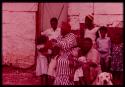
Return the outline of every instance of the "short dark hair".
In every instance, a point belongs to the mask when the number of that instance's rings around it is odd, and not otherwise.
[[[42,36],[38,37],[37,41],[37,45],[43,44],[47,42],[48,38],[48,37],[44,35],[40,35]]]
[[[109,31],[108,30],[107,27],[103,26],[101,28],[100,26],[100,30],[99,28],[100,32],[106,31],[105,32]]]
[[[57,18],[55,17],[54,17],[50,19],[50,23],[51,22],[53,21],[58,22]]]
[[[83,45],[85,41],[90,41],[88,42],[93,43],[91,38],[86,37],[86,38],[81,39],[79,43],[79,47],[81,48],[85,47]]]

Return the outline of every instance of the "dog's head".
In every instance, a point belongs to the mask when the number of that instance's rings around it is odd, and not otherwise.
[[[112,74],[107,72],[103,72],[99,74],[97,78],[99,83],[101,84],[99,85],[112,85],[112,81],[111,83],[112,78]]]

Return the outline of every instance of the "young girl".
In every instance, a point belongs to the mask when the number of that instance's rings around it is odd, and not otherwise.
[[[47,59],[48,51],[48,50],[45,46],[46,41],[47,43],[48,38],[47,37],[42,35],[42,36],[39,37],[37,41],[37,53],[38,51],[37,60],[36,71],[36,75],[39,76],[41,76],[42,84],[45,85],[46,85],[47,79],[47,75],[48,63]]]
[[[99,28],[100,36],[101,37],[97,38],[97,50],[99,51],[100,55],[100,61],[101,67],[103,72],[109,72],[110,68],[110,58],[111,46],[111,42],[110,37],[106,37],[107,31],[108,31],[106,27],[102,26],[104,27],[101,27]]]

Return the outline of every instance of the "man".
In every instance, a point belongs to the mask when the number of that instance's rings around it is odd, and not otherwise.
[[[61,33],[61,28],[58,27],[58,22],[57,18],[54,17],[50,19],[51,28],[48,29],[42,32],[41,31],[41,35],[44,35],[48,37],[49,39],[47,42],[46,46],[45,44],[46,48],[51,49],[52,49],[53,45],[52,43],[58,38],[59,35],[60,37]],[[48,62],[50,62],[50,56],[48,59]]]
[[[61,28],[57,27],[58,26],[58,22],[57,18],[53,17],[53,19],[52,17],[50,21],[51,27],[51,28],[46,30],[43,32],[40,33],[43,35],[45,35],[49,37],[49,40],[56,39],[57,39],[58,35],[59,37],[61,33]]]
[[[100,27],[95,27],[94,24],[94,20],[93,22],[94,19],[92,15],[89,15],[85,17],[85,29],[84,38],[88,38],[87,37],[92,39],[93,45],[95,47],[96,34],[99,28]]]

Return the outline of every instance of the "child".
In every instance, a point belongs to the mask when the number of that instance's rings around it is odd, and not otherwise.
[[[37,53],[38,51],[37,60],[36,71],[36,75],[39,76],[41,76],[42,84],[45,85],[46,85],[47,79],[47,75],[48,63],[47,58],[48,54],[48,50],[45,46],[46,43],[48,39],[49,38],[43,35],[42,35],[38,38],[37,43]]]
[[[106,37],[107,32],[107,28],[103,26],[102,27],[101,26],[99,30],[101,37],[97,38],[97,48],[100,54],[100,61],[101,67],[103,72],[109,72],[110,66],[110,61],[109,63],[110,57],[111,45],[111,41],[109,37]]]
[[[82,77],[83,79],[83,74],[82,65],[87,62],[86,59],[86,57],[84,56],[79,57],[78,59],[80,66],[78,69],[76,69],[74,76],[74,81],[75,85],[82,85],[83,83]]]
[[[93,47],[93,43],[91,39],[89,38],[84,38],[83,41],[79,42],[82,44],[80,45],[82,56],[85,56],[86,57],[86,61],[83,65],[82,67],[83,71],[83,72],[84,77],[83,75],[84,84],[90,85],[91,83],[92,85],[92,83],[95,79],[98,73],[99,74],[101,72],[100,63],[100,59],[98,51],[94,48]]]
[[[56,75],[55,75],[56,61],[59,56],[60,48],[56,46],[52,48],[51,60],[49,64],[48,71],[48,84],[51,85],[53,84],[54,80]]]

